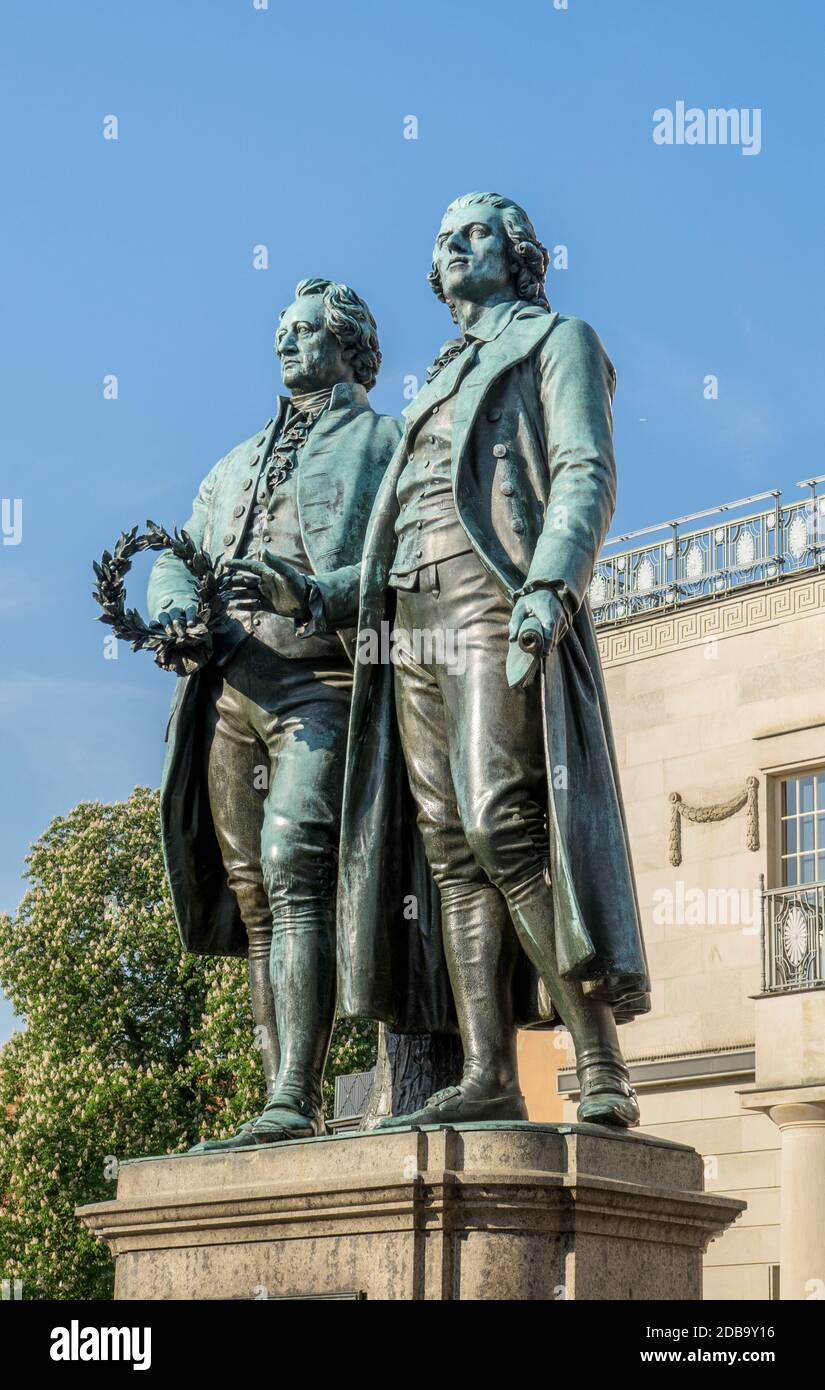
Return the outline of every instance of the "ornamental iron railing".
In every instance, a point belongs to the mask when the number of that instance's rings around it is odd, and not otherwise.
[[[825,474],[797,484],[810,490],[807,499],[783,504],[777,489],[608,539],[597,561],[588,592],[596,625],[614,624],[679,608],[696,601],[725,597],[733,588],[771,582],[825,565],[825,495],[817,494],[817,485],[825,482]],[[727,514],[769,499],[772,505],[732,518]],[[657,538],[611,554],[612,548],[645,536]],[[712,517],[716,519],[699,529],[682,529],[694,521]]]
[[[766,890],[762,887],[763,992],[770,993],[825,987],[825,883]]]

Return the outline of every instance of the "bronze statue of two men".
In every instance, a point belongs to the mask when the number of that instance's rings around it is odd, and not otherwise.
[[[365,303],[348,287],[323,280],[303,280],[279,321],[275,344],[286,390],[272,420],[218,462],[201,486],[187,530],[229,577],[228,617],[209,648],[192,635],[192,578],[173,555],[160,555],[151,574],[150,608],[180,650],[162,794],[164,850],[182,940],[194,952],[248,955],[252,1005],[266,1076],[267,1107],[230,1138],[198,1147],[234,1147],[323,1134],[322,1077],[336,1010],[382,1020],[399,1034],[459,1031],[465,1056],[461,1083],[434,1094],[418,1112],[384,1120],[383,1126],[526,1120],[516,1063],[516,1027],[563,1024],[573,1037],[581,1096],[579,1120],[628,1127],[639,1121],[615,1026],[649,1009],[649,981],[614,747],[587,587],[615,507],[616,475],[612,441],[613,368],[593,328],[551,310],[544,292],[548,255],[524,210],[503,196],[468,194],[448,206],[436,239],[429,282],[461,330],[439,353],[402,423],[374,413],[367,398],[381,365],[376,325]],[[539,638],[538,658],[518,660],[529,633]]]

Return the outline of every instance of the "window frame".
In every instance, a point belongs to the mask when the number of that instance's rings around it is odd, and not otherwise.
[[[771,775],[772,791],[770,800],[769,859],[771,870],[772,888],[805,889],[825,882],[825,875],[817,876],[817,861],[825,852],[825,833],[817,837],[817,818],[825,814],[825,806],[817,807],[817,778],[825,780],[825,763],[820,758],[793,764],[775,770]],[[784,877],[786,864],[792,857],[799,867],[803,854],[798,848],[791,854],[784,854],[784,823],[792,818],[799,826],[800,814],[797,795],[797,808],[791,816],[783,816],[783,788],[788,782],[801,780],[806,777],[814,777],[814,803],[812,813],[814,828],[814,847],[813,851],[815,878],[809,883],[786,883]]]

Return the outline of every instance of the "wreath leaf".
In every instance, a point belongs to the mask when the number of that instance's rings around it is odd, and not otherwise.
[[[198,546],[185,530],[170,533],[156,522],[147,519],[145,532],[139,534],[137,525],[121,534],[112,553],[105,549],[99,562],[92,561],[97,585],[92,595],[103,610],[97,620],[111,626],[118,639],[131,643],[133,650],[148,649],[154,652],[157,663],[166,667],[170,658],[181,654],[181,644],[168,636],[166,629],[156,622],[147,623],[136,608],[126,608],[125,578],[131,569],[133,556],[147,550],[161,550],[169,552],[182,562],[195,579],[196,621],[191,625],[194,638],[211,642],[211,632],[225,616],[225,607],[212,561],[208,553]]]

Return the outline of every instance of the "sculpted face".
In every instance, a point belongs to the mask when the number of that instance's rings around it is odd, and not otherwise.
[[[510,243],[505,230],[502,209],[480,204],[454,210],[445,214],[436,242],[435,257],[444,293],[448,300],[463,300],[478,304],[497,302],[509,296],[515,297],[510,259]]]
[[[293,302],[281,315],[275,338],[275,350],[280,359],[284,386],[291,392],[313,392],[328,388],[340,382],[350,382],[355,379],[351,364],[344,360],[340,343],[326,326],[322,295],[305,295]]]

